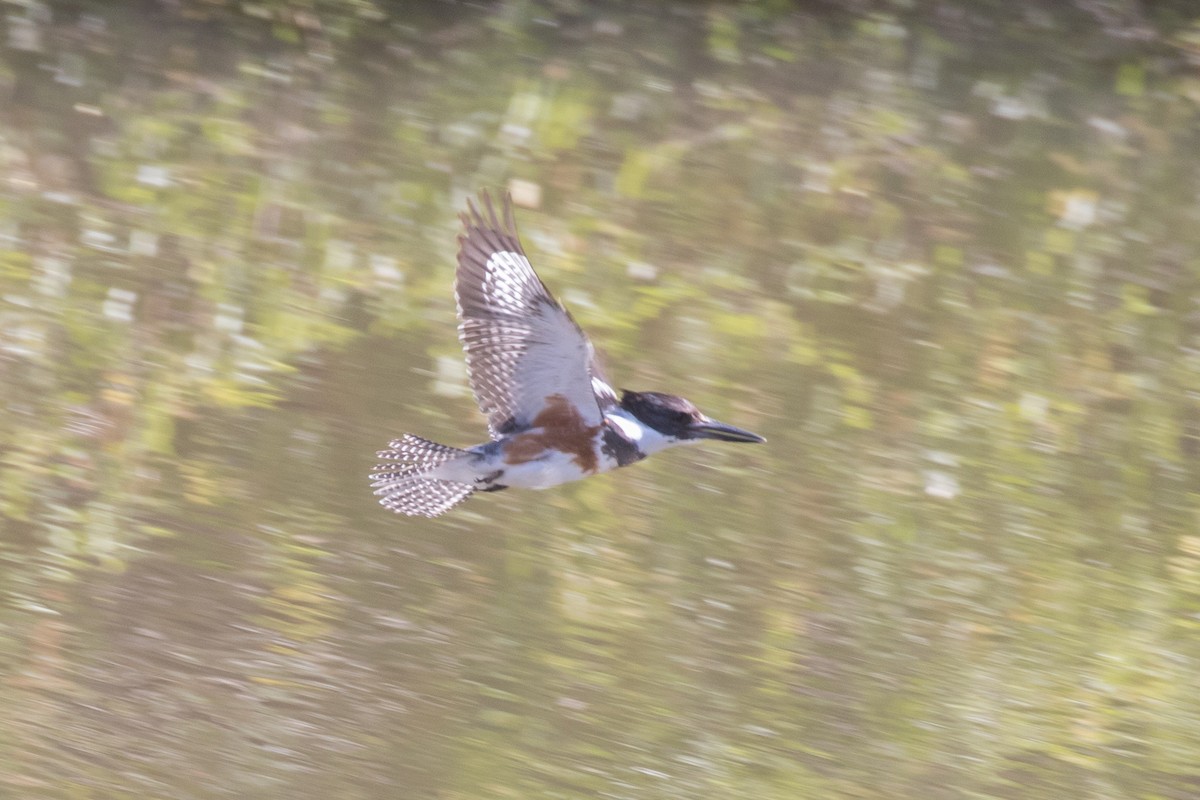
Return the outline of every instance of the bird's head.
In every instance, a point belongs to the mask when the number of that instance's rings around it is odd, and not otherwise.
[[[660,435],[670,444],[681,443],[708,439],[724,441],[761,443],[766,441],[764,437],[736,427],[715,421],[699,411],[694,404],[682,397],[656,392],[635,392],[623,389],[620,405],[626,412]]]

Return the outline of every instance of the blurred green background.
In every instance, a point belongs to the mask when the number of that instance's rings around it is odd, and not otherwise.
[[[0,796],[18,798],[1096,798],[1195,799],[1200,788],[1200,9],[1192,0],[854,0],[675,3],[524,0],[472,3],[365,0],[3,0],[0,42]],[[440,521],[399,518],[376,506],[366,479],[377,449],[404,430],[460,446],[483,441],[486,430],[466,388],[451,295],[458,210],[481,187],[510,187],[518,193],[518,223],[533,263],[603,350],[616,386],[681,392],[718,418],[766,434],[767,446],[692,448],[558,490],[479,496]]]

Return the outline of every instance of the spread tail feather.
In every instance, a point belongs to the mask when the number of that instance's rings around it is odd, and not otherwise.
[[[464,450],[443,445],[406,433],[402,438],[391,442],[388,449],[378,452],[378,457],[389,461],[377,465],[370,476],[373,481],[372,486],[382,505],[395,512],[413,516],[435,517],[444,513],[468,498],[475,491],[472,485],[424,476],[429,471],[446,462],[469,454]]]

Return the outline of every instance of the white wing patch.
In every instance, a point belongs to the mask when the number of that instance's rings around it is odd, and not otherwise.
[[[492,254],[485,266],[484,292],[496,311],[502,311],[519,315],[528,311],[528,302],[532,295],[539,294],[536,284],[531,287],[529,279],[534,273],[525,255],[506,251]]]

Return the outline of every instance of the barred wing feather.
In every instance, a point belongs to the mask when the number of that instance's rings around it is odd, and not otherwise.
[[[546,406],[548,397],[557,394],[566,398],[590,427],[602,422],[601,406],[616,402],[615,395],[598,370],[591,343],[563,306],[551,295],[532,268],[518,240],[509,196],[503,202],[504,223],[500,223],[487,192],[481,198],[486,217],[471,202],[462,218],[465,230],[460,239],[455,291],[460,320],[459,333],[465,351],[471,386],[481,410],[487,415],[493,439],[528,427]]]

